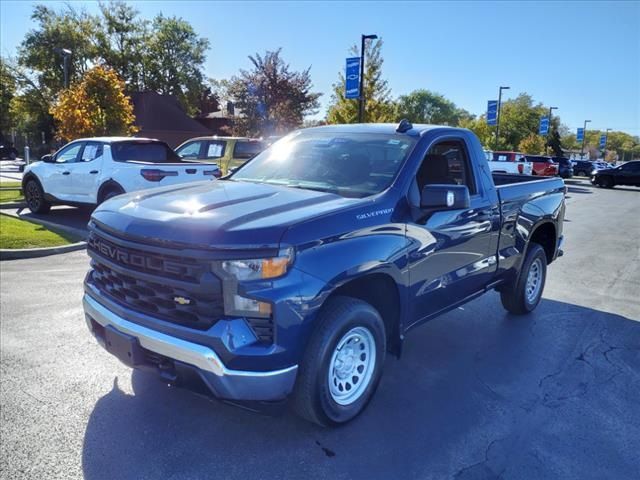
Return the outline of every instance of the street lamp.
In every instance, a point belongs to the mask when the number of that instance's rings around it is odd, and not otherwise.
[[[60,49],[60,52],[63,56],[64,79],[64,87],[68,89],[68,60],[72,53],[72,51],[68,49]]]
[[[495,150],[498,150],[499,132],[500,124],[500,120],[501,102],[502,90],[507,90],[511,88],[508,86],[500,86],[499,89],[499,96],[497,108],[496,129]]]
[[[545,149],[545,153],[549,152],[548,151],[549,143],[549,136],[551,129],[552,123],[551,125],[552,114],[552,110],[558,109],[558,107],[549,107],[549,111],[548,120],[549,123],[547,135],[547,144]]]
[[[370,35],[361,35],[361,47],[360,70],[360,85],[359,108],[358,119],[359,123],[363,123],[364,121],[365,100],[364,87],[364,73],[365,51],[365,44],[366,40],[373,40],[378,38],[378,36],[374,34]]]
[[[605,132],[605,142],[604,147],[602,152],[603,160],[604,161],[606,161],[606,151],[608,140],[608,133],[613,130],[609,128],[607,128]]]
[[[584,147],[586,136],[586,129],[587,123],[589,123],[592,121],[590,120],[585,120],[584,123],[583,130],[583,134],[580,158],[583,159],[584,153]]]

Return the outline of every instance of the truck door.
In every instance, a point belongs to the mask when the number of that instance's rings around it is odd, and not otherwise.
[[[71,168],[77,160],[83,144],[82,142],[75,142],[64,147],[55,154],[53,163],[45,165],[48,167],[44,169],[40,179],[45,192],[54,196],[59,199],[64,200],[73,201],[73,197],[71,175]]]
[[[491,251],[492,239],[499,227],[494,220],[499,217],[497,201],[485,192],[475,177],[465,139],[453,137],[439,142],[430,147],[419,168],[412,188],[420,193],[426,184],[450,184],[467,185],[470,195],[470,209],[450,210],[432,213],[425,221],[408,222],[407,233],[411,245],[409,254],[410,302],[412,309],[412,324],[443,310],[483,289],[491,280],[496,267],[495,251]]]

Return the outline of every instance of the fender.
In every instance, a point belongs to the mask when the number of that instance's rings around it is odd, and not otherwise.
[[[119,183],[115,181],[111,178],[109,178],[100,185],[96,199],[97,203],[99,204],[105,191],[110,188],[115,188],[121,190],[124,194],[126,191]]]

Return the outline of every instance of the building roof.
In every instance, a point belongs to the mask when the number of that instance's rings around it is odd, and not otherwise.
[[[152,91],[145,92],[136,92],[132,94],[132,100],[134,108],[135,124],[140,128],[141,132],[150,131],[179,132],[188,132],[193,136],[210,134],[210,131],[200,123],[187,115],[178,101],[174,96],[168,95],[161,95]]]

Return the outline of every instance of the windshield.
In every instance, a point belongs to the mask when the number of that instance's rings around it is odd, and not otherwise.
[[[416,139],[405,135],[308,131],[300,131],[283,138],[258,155],[231,176],[231,180],[240,180],[281,185],[290,187],[331,192],[347,197],[364,197],[381,192],[390,185],[403,162],[415,144]]]
[[[155,163],[180,162],[181,160],[169,146],[162,142],[139,142],[133,141],[131,142],[119,142],[111,144],[111,150],[112,156],[115,161],[135,161]]]

